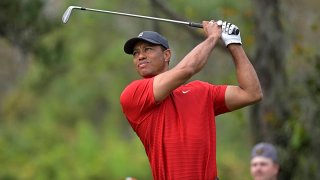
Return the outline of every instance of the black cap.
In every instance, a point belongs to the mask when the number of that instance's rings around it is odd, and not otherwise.
[[[143,31],[136,37],[130,39],[125,43],[124,48],[125,53],[130,54],[134,53],[133,52],[133,49],[136,43],[140,41],[146,41],[153,44],[162,45],[164,48],[169,49],[169,46],[168,42],[165,37],[156,32],[150,31]]]

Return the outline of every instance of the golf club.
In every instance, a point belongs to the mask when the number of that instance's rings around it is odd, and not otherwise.
[[[203,28],[202,24],[200,23],[189,22],[176,20],[167,19],[154,17],[140,15],[124,13],[120,12],[111,11],[95,9],[82,7],[76,6],[69,6],[63,15],[62,20],[63,23],[67,23],[67,21],[68,21],[73,9],[80,10],[92,11],[97,12],[113,14],[132,17],[141,18],[145,19],[162,21],[167,22],[182,24],[190,26],[190,27]],[[233,29],[235,30],[231,33],[236,35],[239,34],[239,30],[237,29]]]

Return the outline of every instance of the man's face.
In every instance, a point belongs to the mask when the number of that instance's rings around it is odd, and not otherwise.
[[[133,62],[134,64],[136,69],[140,76],[147,78],[152,77],[165,71],[168,69],[168,65],[170,58],[171,54],[170,50],[163,50],[163,49],[160,45],[156,45],[152,44],[142,41],[140,41],[134,46],[133,53]]]
[[[251,174],[254,180],[276,180],[279,169],[279,165],[275,163],[270,159],[265,157],[258,157],[260,156],[253,158],[251,161]]]

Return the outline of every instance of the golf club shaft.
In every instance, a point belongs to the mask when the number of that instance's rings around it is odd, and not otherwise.
[[[147,16],[140,15],[134,14],[125,13],[112,11],[104,10],[95,9],[82,7],[74,7],[74,9],[84,10],[89,11],[99,12],[113,14],[125,16],[127,16],[139,18],[154,20],[162,21],[167,22],[182,24],[187,25],[192,27],[203,28],[202,24],[200,23],[188,22],[184,21],[174,20],[162,18]]]
[[[73,9],[83,10],[88,11],[92,11],[97,12],[106,13],[124,16],[128,16],[132,17],[141,18],[145,19],[162,21],[167,22],[182,24],[187,25],[193,27],[199,28],[203,28],[203,25],[200,23],[191,22],[176,20],[162,18],[147,16],[139,15],[135,14],[131,14],[127,13],[119,12],[104,10],[88,8],[76,6],[69,6],[67,10],[65,12],[62,18],[63,23],[66,23],[68,20],[71,14]],[[233,34],[238,35],[239,33],[239,29],[234,29],[232,33]]]

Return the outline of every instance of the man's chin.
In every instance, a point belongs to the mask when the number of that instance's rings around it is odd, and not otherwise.
[[[139,72],[140,76],[144,78],[150,78],[155,76],[156,75],[144,72]]]
[[[255,177],[254,175],[254,180],[265,180],[265,177],[262,175],[256,175]]]

